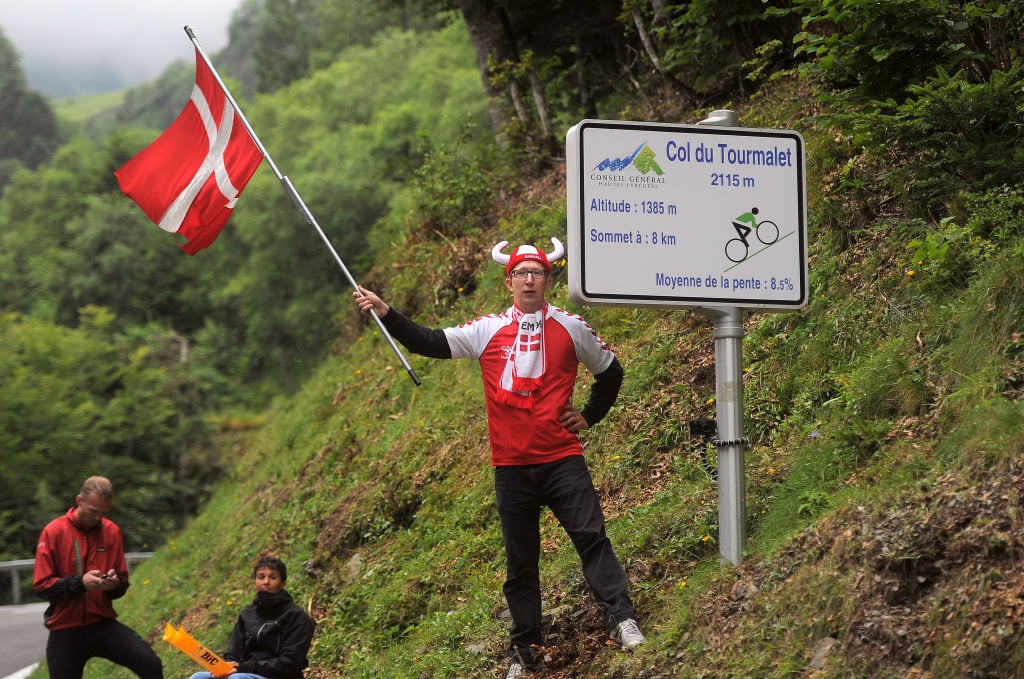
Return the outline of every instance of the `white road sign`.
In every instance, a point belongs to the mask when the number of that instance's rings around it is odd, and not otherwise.
[[[724,306],[797,310],[807,302],[807,240],[804,142],[798,132],[760,129],[593,120],[583,120],[567,133],[568,262],[570,295],[575,302],[587,305],[676,307]]]

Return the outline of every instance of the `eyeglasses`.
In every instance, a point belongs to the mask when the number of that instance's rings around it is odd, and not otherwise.
[[[545,280],[548,274],[548,272],[541,270],[518,270],[510,272],[509,277],[512,279],[526,279],[527,277],[532,275],[535,280]]]

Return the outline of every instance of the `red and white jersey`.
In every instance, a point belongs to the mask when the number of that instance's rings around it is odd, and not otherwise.
[[[480,362],[487,410],[493,466],[540,464],[583,453],[579,436],[566,430],[558,421],[563,409],[571,404],[579,364],[583,363],[594,376],[604,372],[615,358],[611,349],[582,318],[548,304],[545,308],[543,337],[545,345],[546,365],[540,385],[534,395],[532,410],[528,410],[501,402],[497,396],[502,375],[520,332],[512,307],[499,314],[484,316],[467,323],[444,330],[453,358],[476,358]]]

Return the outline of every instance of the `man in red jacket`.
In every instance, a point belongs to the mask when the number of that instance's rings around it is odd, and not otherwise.
[[[51,679],[81,679],[87,661],[94,657],[101,657],[128,668],[143,679],[163,679],[162,663],[150,646],[133,630],[117,621],[112,601],[124,595],[129,586],[122,534],[118,526],[105,517],[111,508],[113,493],[111,482],[104,477],[94,476],[86,479],[76,499],[76,506],[69,509],[66,514],[50,522],[41,533],[35,556],[33,591],[51,603],[44,614],[44,622],[49,631],[46,655]]]

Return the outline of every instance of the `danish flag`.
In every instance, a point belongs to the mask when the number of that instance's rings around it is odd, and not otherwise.
[[[259,166],[264,154],[249,134],[218,81],[197,50],[195,82],[190,100],[174,122],[154,141],[114,173],[123,192],[138,204],[148,217],[162,229],[182,234],[188,241],[180,247],[191,255],[209,246],[220,233],[230,216],[240,194]]]
[[[533,351],[540,351],[541,347],[541,340],[539,335],[522,333],[519,337],[519,347],[518,351],[524,352]]]

